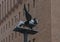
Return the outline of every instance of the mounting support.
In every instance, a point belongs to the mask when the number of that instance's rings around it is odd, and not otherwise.
[[[28,36],[29,34],[33,35],[39,32],[36,31],[34,30],[27,29],[16,27],[13,31],[22,33],[24,36],[24,42],[28,42]]]

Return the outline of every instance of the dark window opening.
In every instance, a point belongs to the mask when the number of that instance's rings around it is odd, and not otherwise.
[[[35,0],[33,0],[33,8],[35,8]]]
[[[2,33],[2,27],[1,29],[1,35]]]
[[[1,19],[1,3],[0,5],[0,21]]]
[[[19,13],[19,22],[20,20],[20,11]]]
[[[6,38],[6,42],[7,42],[7,36]]]
[[[13,24],[13,17],[12,19],[12,26]]]
[[[7,29],[7,23],[6,25],[6,31]]]
[[[35,42],[35,38],[33,38],[33,42]]]
[[[28,12],[30,9],[30,4],[28,2]]]
[[[10,27],[10,20],[9,22],[9,29]]]
[[[13,41],[13,36],[14,36],[12,32],[11,36],[12,34],[12,39]]]
[[[5,26],[3,26],[3,32],[5,32]]]
[[[17,32],[15,32],[15,39],[17,36]]]
[[[9,42],[10,42],[10,34],[9,36]]]

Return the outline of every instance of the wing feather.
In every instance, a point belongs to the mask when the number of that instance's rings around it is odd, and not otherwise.
[[[28,12],[24,3],[24,8],[26,20],[30,21],[32,18],[32,17]]]

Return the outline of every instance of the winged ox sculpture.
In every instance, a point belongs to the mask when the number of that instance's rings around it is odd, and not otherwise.
[[[32,18],[32,17],[28,11],[27,10],[25,4],[24,5],[24,13],[25,11],[24,15],[26,19],[26,21],[20,21],[17,26],[18,27],[25,26],[30,28],[31,29],[37,25],[38,24],[38,20],[36,18]]]

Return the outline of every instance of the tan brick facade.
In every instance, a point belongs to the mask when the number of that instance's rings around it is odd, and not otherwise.
[[[29,40],[32,42],[33,42],[33,39],[35,39],[35,42],[59,42],[60,41],[59,37],[60,39],[59,29],[60,25],[59,27],[60,22],[59,24],[60,19],[59,21],[60,16],[59,18],[60,14],[59,16],[59,7],[60,9],[59,5],[59,1],[53,0],[19,0],[21,1],[15,0],[0,0],[0,42],[23,42],[23,35],[21,33],[15,32],[13,31],[17,23],[21,20],[25,20],[25,17],[23,16],[24,12],[23,11],[23,6],[25,2],[27,8],[29,11],[29,13],[34,17],[32,18],[36,17],[39,21],[39,23],[35,28],[35,30],[38,30],[38,33],[34,35],[29,35]]]
[[[52,0],[52,10],[51,8],[52,12],[51,11],[52,15],[51,13],[52,20],[52,42],[60,42],[60,0]]]

